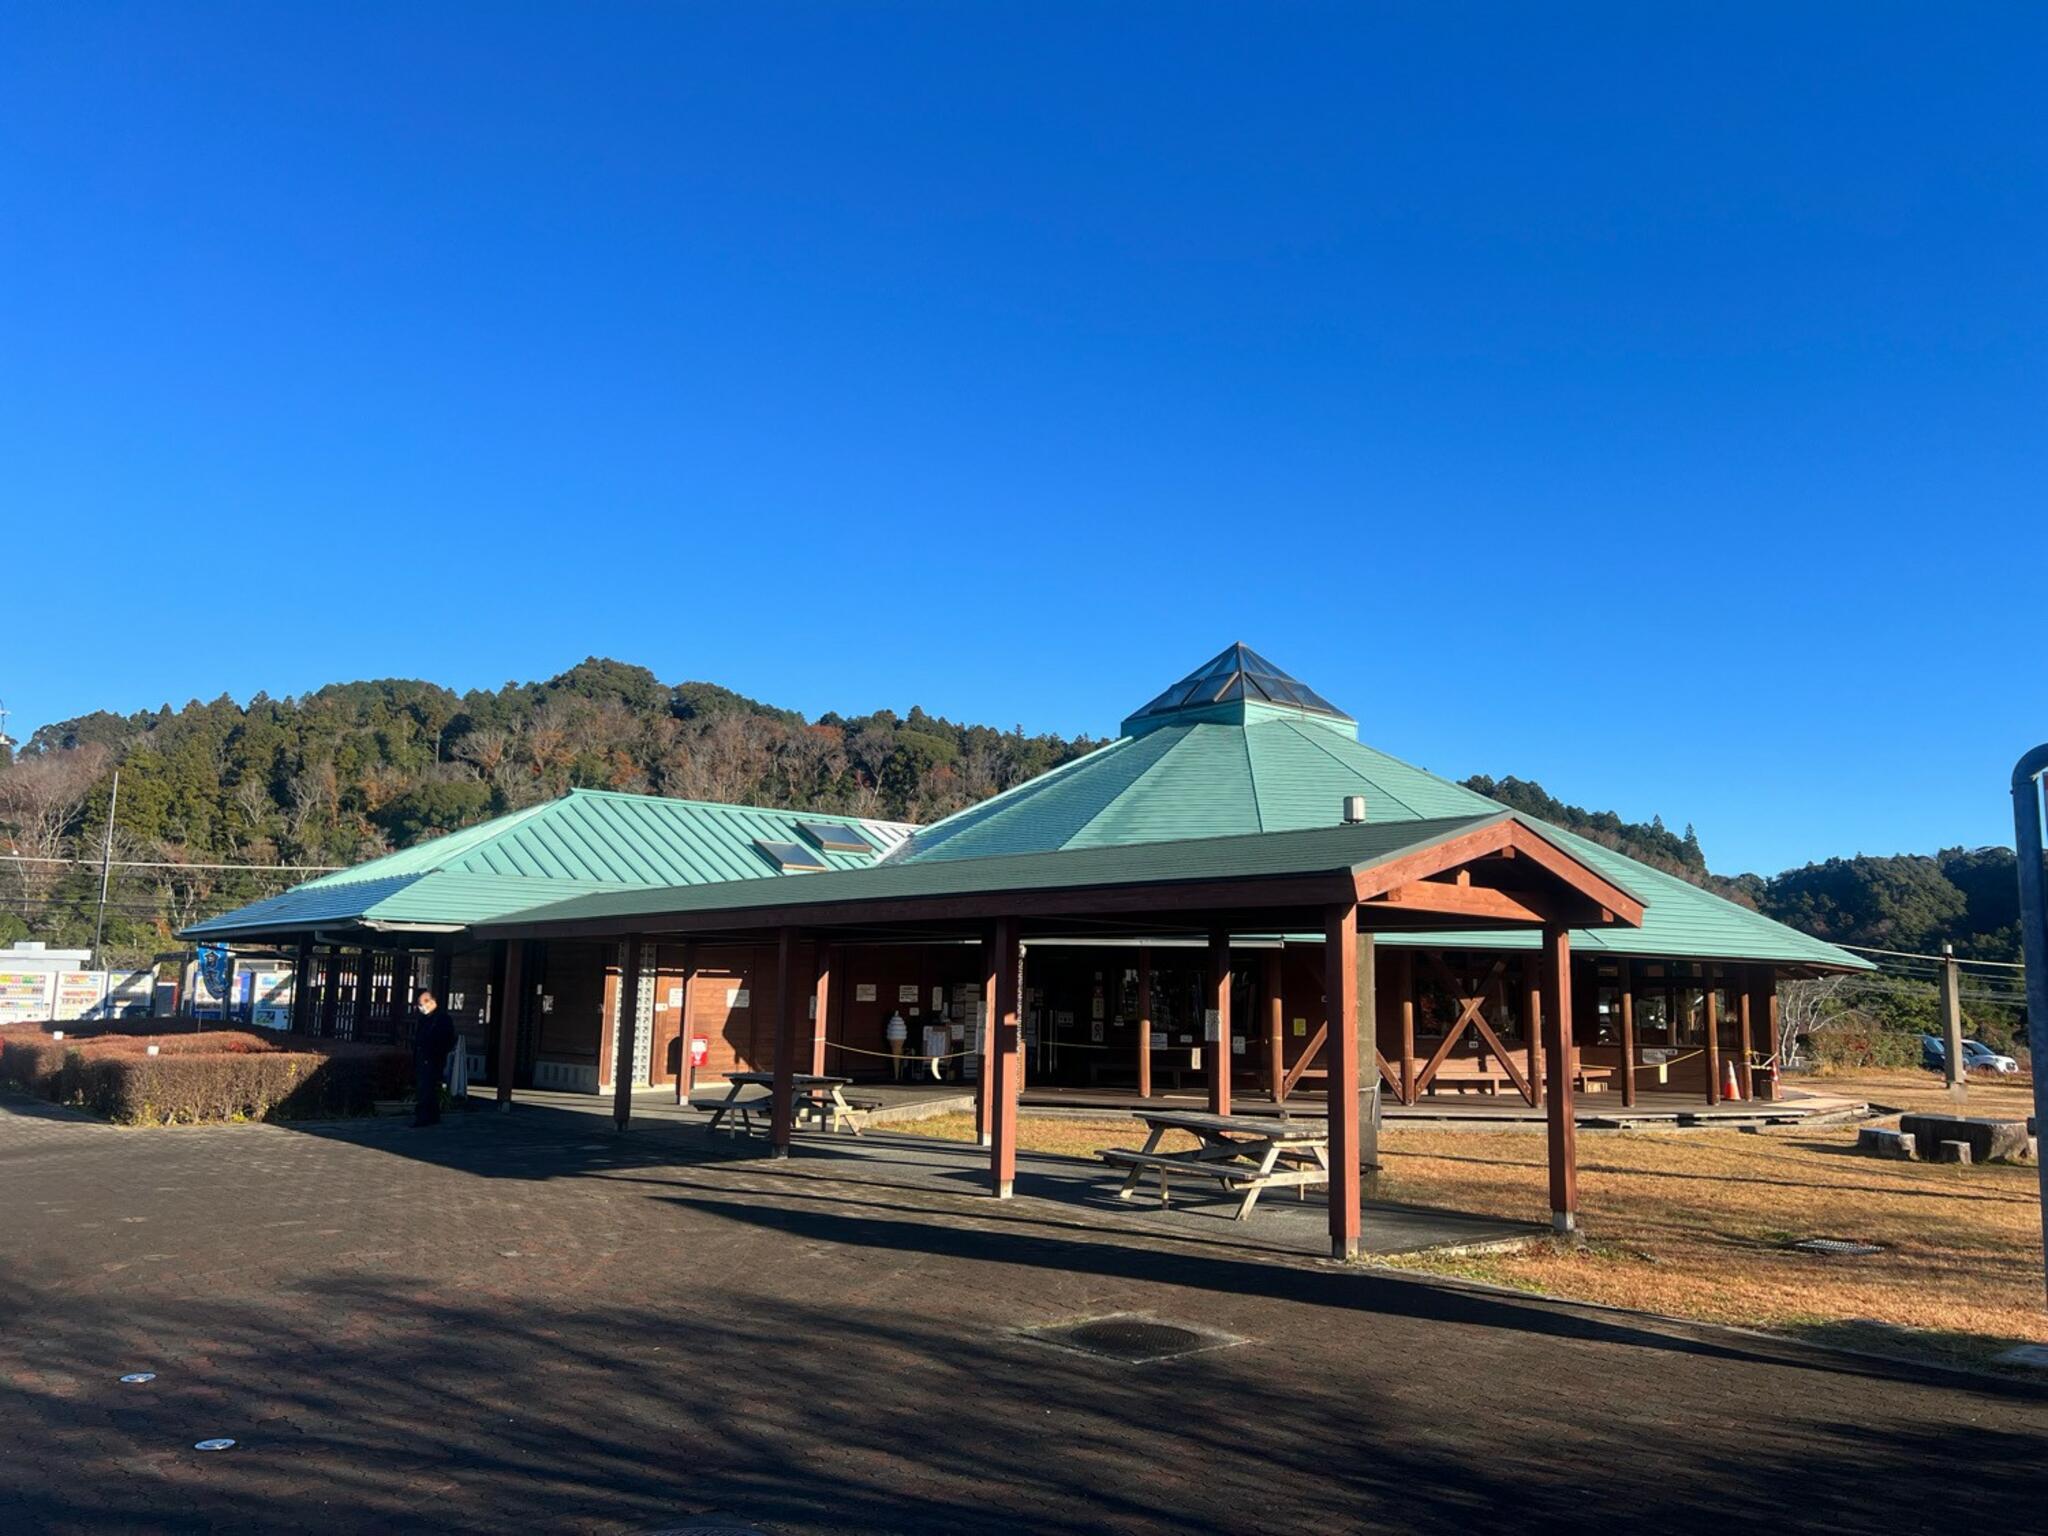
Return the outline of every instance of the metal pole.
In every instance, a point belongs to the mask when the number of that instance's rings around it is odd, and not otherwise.
[[[2048,771],[2048,744],[2042,744],[2021,758],[2013,771],[2012,786],[2015,808],[2016,849],[2028,1027],[2037,1131],[2048,1124],[2048,1004],[2048,893],[2044,893],[2041,803],[2041,776]],[[2048,1164],[2037,1161],[2041,1188],[2044,1252],[2048,1252]],[[2048,1283],[2048,1267],[2044,1267],[2044,1283]]]
[[[102,948],[104,923],[108,898],[115,816],[118,800],[119,772],[116,767],[113,776],[103,847],[102,874],[93,948],[94,969],[106,970]]]

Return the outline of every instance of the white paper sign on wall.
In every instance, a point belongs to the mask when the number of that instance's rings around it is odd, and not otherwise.
[[[1307,1035],[1307,1022],[1305,1018],[1296,1017],[1292,1021],[1292,1032],[1295,1037],[1302,1038]]]
[[[899,985],[898,999],[900,1003],[916,1004],[919,999],[919,992],[917,984],[913,983]]]
[[[683,988],[679,986],[672,986],[667,989],[666,1000],[667,1005],[671,1007],[681,1006],[683,999]]]
[[[876,983],[857,983],[855,989],[855,1001],[860,1002],[873,1002],[877,1000],[878,990]]]
[[[728,988],[727,997],[728,1008],[741,1009],[750,1007],[750,989],[744,987]]]
[[[1209,1041],[1217,1041],[1220,1037],[1221,1020],[1219,1010],[1211,1009],[1205,1011],[1204,1020],[1204,1040]]]

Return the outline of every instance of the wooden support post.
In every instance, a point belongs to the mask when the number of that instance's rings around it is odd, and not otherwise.
[[[309,1033],[312,1022],[312,983],[313,947],[311,937],[307,936],[300,939],[296,952],[290,1029],[292,1033],[303,1035]]]
[[[1002,1200],[1012,1197],[1015,1177],[1019,1084],[1021,1072],[1021,978],[1020,925],[1016,919],[998,919],[992,947],[996,966],[996,1005],[991,1025],[990,1090],[991,1174],[994,1195]]]
[[[1621,1086],[1623,1107],[1633,1107],[1636,1102],[1636,1070],[1637,1062],[1632,961],[1623,957],[1619,962],[1619,996],[1622,1067]]]
[[[1225,1116],[1232,1111],[1232,1049],[1230,937],[1226,931],[1213,931],[1208,939],[1209,981],[1207,1007],[1215,1021],[1211,1046],[1214,1056],[1209,1073],[1209,1112]]]
[[[1542,1035],[1542,992],[1538,977],[1541,968],[1539,955],[1524,961],[1524,1022],[1529,1098],[1532,1107],[1541,1107],[1544,1101]]]
[[[614,1124],[617,1131],[625,1131],[630,1123],[634,1084],[643,947],[640,935],[631,935],[625,941],[625,955],[616,1000],[617,1023],[612,1061],[614,1085]]]
[[[1551,1213],[1554,1230],[1562,1234],[1576,1231],[1578,1210],[1572,1065],[1573,1045],[1570,942],[1568,930],[1550,926],[1543,929],[1541,974],[1543,1022],[1549,1079],[1546,1109]]]
[[[1776,1080],[1776,1071],[1784,1065],[1776,1059],[1780,1049],[1779,1010],[1775,970],[1766,964],[1750,967],[1749,987],[1752,1000],[1753,1027],[1762,1037],[1767,1060],[1774,1065],[1765,1075],[1766,1091],[1771,1092]]]
[[[800,1026],[811,992],[801,981],[797,960],[798,930],[784,926],[777,933],[777,1007],[775,1020],[771,1125],[771,1157],[787,1158],[792,1138],[794,1111],[794,1084]]]
[[[1284,1102],[1285,1094],[1283,967],[1283,951],[1269,951],[1264,960],[1262,978],[1267,1018],[1267,1084],[1269,1096],[1275,1104]]]
[[[984,1148],[993,1145],[992,1099],[997,1049],[1000,963],[997,934],[992,927],[984,935],[981,945],[981,1023],[980,1056],[976,1096],[976,1124],[978,1141]]]
[[[828,1010],[833,990],[831,982],[836,946],[821,941],[816,948],[809,1059],[810,1065],[807,1070],[814,1075],[827,1074]]]
[[[1141,946],[1138,955],[1138,1046],[1137,1050],[1138,1092],[1141,1098],[1149,1099],[1152,1094],[1152,1049],[1151,1045],[1153,1010],[1152,985],[1152,955],[1149,946]]]
[[[1402,1103],[1409,1105],[1415,1104],[1419,1096],[1417,1081],[1419,1063],[1416,1056],[1415,1035],[1416,1013],[1415,958],[1413,949],[1403,947],[1393,952],[1397,958],[1396,980],[1400,1010],[1400,1047],[1402,1058]]]
[[[1728,974],[1731,994],[1738,1013],[1738,1056],[1737,1061],[1738,1081],[1743,1097],[1748,1100],[1754,1100],[1752,1009],[1752,999],[1746,983],[1746,971],[1731,969]]]
[[[357,954],[357,982],[349,1038],[359,1041],[369,1040],[369,1024],[373,1002],[373,982],[376,953],[365,946]],[[226,1006],[224,1002],[224,1027],[227,1026]]]
[[[1370,964],[1370,937],[1360,940],[1356,902],[1346,902],[1328,909],[1324,932],[1325,994],[1328,1019],[1325,1051],[1328,1091],[1329,1158],[1328,1217],[1332,1257],[1343,1262],[1357,1259],[1361,1224],[1361,1183],[1358,1111],[1360,1076],[1359,1020],[1360,964]]]
[[[1721,1065],[1719,995],[1711,976],[1703,976],[1702,999],[1703,1026],[1707,1083],[1706,1101],[1710,1107],[1721,1103]]]
[[[515,938],[506,941],[501,996],[499,1000],[498,1045],[495,1073],[496,1100],[501,1111],[510,1111],[517,1055],[519,1022],[524,1002],[523,989],[523,941]]]
[[[322,971],[323,976],[319,1033],[326,1038],[334,1038],[338,1025],[339,983],[341,970],[340,951],[331,945],[327,948]]]

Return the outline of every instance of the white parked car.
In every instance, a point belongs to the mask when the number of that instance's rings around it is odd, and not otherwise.
[[[1979,1041],[1966,1038],[1962,1043],[1965,1071],[1969,1073],[2015,1074],[2020,1070],[2015,1057],[1996,1052]],[[1945,1043],[1934,1035],[1922,1035],[1923,1064],[1930,1069],[1941,1069],[1945,1063]]]

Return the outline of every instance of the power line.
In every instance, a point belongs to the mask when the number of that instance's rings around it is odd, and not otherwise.
[[[1836,947],[1862,953],[1933,962],[1938,965],[1951,958],[1960,965],[1992,966],[2015,970],[2024,970],[2023,963],[1926,954],[1899,951],[1839,942]]]
[[[336,872],[349,866],[324,866],[284,864],[226,863],[193,863],[174,861],[132,861],[112,860],[111,868],[205,871],[272,871],[309,874]],[[11,863],[98,867],[102,861],[90,859],[19,856],[21,855],[0,855],[0,860]]]

